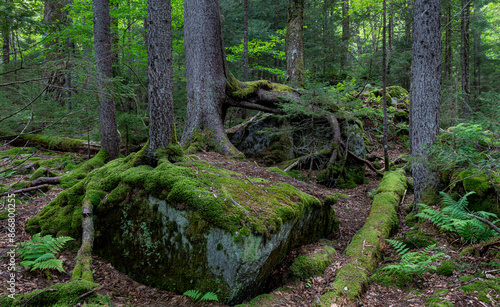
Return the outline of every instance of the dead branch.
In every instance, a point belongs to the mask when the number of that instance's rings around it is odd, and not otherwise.
[[[49,185],[47,184],[43,184],[41,185],[36,186],[20,189],[16,190],[7,192],[0,193],[0,197],[2,196],[6,196],[12,194],[17,194],[31,191],[39,189],[45,189],[49,187]]]
[[[98,291],[104,287],[105,286],[101,285],[97,287],[92,289],[76,298],[76,302],[77,301],[97,291]]]
[[[60,182],[60,178],[62,177],[58,176],[60,177],[40,177],[32,181],[29,185],[30,187],[39,185],[44,184],[59,184]]]
[[[473,217],[486,224],[489,226],[493,229],[500,234],[500,228],[498,227],[488,220],[481,217],[477,216],[473,214],[468,213],[467,216]]]

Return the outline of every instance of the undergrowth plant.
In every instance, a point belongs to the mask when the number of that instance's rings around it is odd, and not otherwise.
[[[457,201],[456,201],[449,195],[443,192],[440,192],[443,204],[447,206],[439,211],[432,208],[424,204],[420,204],[421,209],[417,216],[428,220],[442,229],[450,232],[459,236],[467,243],[475,243],[484,241],[498,234],[476,218],[468,215],[470,212],[467,207],[468,205],[467,197],[476,192],[470,192],[466,194]],[[483,211],[479,211],[473,213],[481,218],[494,220],[494,224],[500,221],[495,214]]]
[[[63,236],[55,238],[50,235],[43,236],[42,238],[39,233],[33,236],[30,240],[19,244],[20,247],[16,250],[19,255],[23,260],[21,263],[25,268],[31,268],[31,271],[38,269],[41,270],[56,269],[63,272],[62,261],[54,256],[61,251],[65,243],[73,239],[72,238]]]
[[[218,298],[216,294],[212,292],[209,292],[205,293],[202,297],[202,293],[198,290],[194,289],[195,290],[189,290],[183,293],[183,295],[185,295],[192,299],[194,302],[203,301],[217,301],[218,303]]]
[[[400,263],[391,264],[381,267],[373,277],[374,280],[383,284],[393,284],[401,286],[413,280],[428,271],[435,271],[437,267],[432,264],[446,255],[441,252],[434,254],[431,252],[435,249],[436,244],[431,245],[420,251],[414,252],[409,252],[409,248],[403,243],[399,241],[390,239],[386,239],[401,256]]]

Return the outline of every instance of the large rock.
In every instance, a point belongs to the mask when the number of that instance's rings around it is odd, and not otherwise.
[[[194,289],[204,292],[210,291],[216,293],[222,301],[234,304],[261,293],[269,276],[291,248],[312,242],[330,233],[334,225],[334,213],[331,207],[285,183],[272,183],[259,178],[249,178],[242,174],[221,169],[202,161],[187,161],[174,164],[163,158],[156,168],[139,164],[138,154],[107,163],[103,168],[94,171],[43,209],[30,223],[30,230],[48,233],[67,233],[75,237],[80,236],[73,226],[81,222],[81,207],[78,201],[84,195],[95,204],[95,251],[118,269],[128,274],[137,281],[178,292]]]

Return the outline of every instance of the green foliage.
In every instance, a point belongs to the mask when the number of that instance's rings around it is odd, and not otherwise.
[[[185,295],[192,299],[192,300],[196,302],[201,301],[217,301],[218,303],[218,298],[216,294],[212,292],[209,292],[205,293],[202,297],[202,293],[200,291],[196,290],[189,290],[183,293],[183,295]]]
[[[438,211],[424,204],[420,204],[420,212],[415,216],[427,219],[442,229],[455,234],[462,238],[466,242],[471,243],[475,243],[487,240],[493,236],[498,235],[495,231],[486,226],[476,218],[466,215],[469,214],[467,197],[476,192],[470,192],[466,194],[457,201],[456,201],[449,195],[443,192],[440,192],[443,204],[446,205],[442,210]],[[481,211],[473,213],[476,215],[486,219],[497,219],[496,215],[492,213]],[[494,223],[498,222],[500,220],[496,220]]]
[[[65,243],[73,239],[72,238],[63,236],[55,238],[50,235],[47,235],[41,238],[40,234],[35,234],[29,241],[20,243],[17,251],[19,255],[23,260],[21,263],[25,268],[31,268],[31,272],[36,269],[42,270],[55,269],[65,272],[62,266],[62,260],[56,259],[55,254],[61,251]]]
[[[373,280],[386,284],[390,284],[403,285],[420,276],[426,272],[436,270],[436,266],[432,264],[442,258],[446,254],[439,252],[440,253],[431,254],[436,245],[429,246],[420,251],[414,252],[409,252],[409,248],[403,243],[399,241],[390,239],[386,239],[396,250],[401,256],[400,262],[398,263],[386,265],[379,269],[374,275]]]

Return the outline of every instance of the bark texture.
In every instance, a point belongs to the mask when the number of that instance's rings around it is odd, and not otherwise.
[[[470,37],[469,33],[470,23],[470,0],[462,0],[461,23],[461,76],[462,92],[462,96],[464,103],[462,110],[462,115],[466,118],[470,116],[471,109],[470,106]]]
[[[304,14],[305,0],[290,0],[289,5],[289,15],[288,24],[285,41],[285,49],[287,64],[287,73],[286,78],[288,82],[294,86],[302,87],[305,80],[304,63],[303,29],[304,23]]]
[[[340,71],[345,72],[349,63],[349,43],[350,33],[349,10],[349,0],[343,0],[342,3],[342,47],[340,61],[341,59],[340,66]]]
[[[170,0],[147,0],[148,14],[148,60],[149,96],[148,100],[149,104],[149,141],[148,156],[153,157],[156,150],[167,145],[171,142],[174,128],[173,84],[172,42],[171,8],[171,4]]]
[[[412,57],[412,73],[410,97],[410,138],[411,154],[417,159],[412,168],[415,193],[415,205],[420,202],[423,191],[428,187],[432,175],[424,163],[427,156],[425,148],[433,143],[439,131],[440,115],[440,100],[441,86],[440,82],[441,72],[441,43],[440,20],[441,4],[440,0],[416,0],[414,6],[414,23]],[[415,211],[418,206],[414,206]]]
[[[186,122],[181,142],[185,143],[192,140],[197,130],[201,133],[209,134],[215,145],[221,153],[229,155],[240,153],[228,140],[223,127],[223,107],[226,100],[226,74],[229,74],[225,58],[218,0],[185,0],[185,7],[184,14],[185,22],[184,26],[186,65],[187,89],[187,97],[188,97]]]
[[[108,80],[113,77],[112,72],[111,39],[109,5],[109,0],[93,0],[94,42],[95,54],[95,58],[98,70],[96,75],[97,77],[98,95],[100,104],[99,109],[100,131],[101,143],[102,149],[108,153],[110,159],[114,159],[118,157],[119,153],[119,146],[116,122],[116,113],[114,101],[111,90],[112,83]]]

